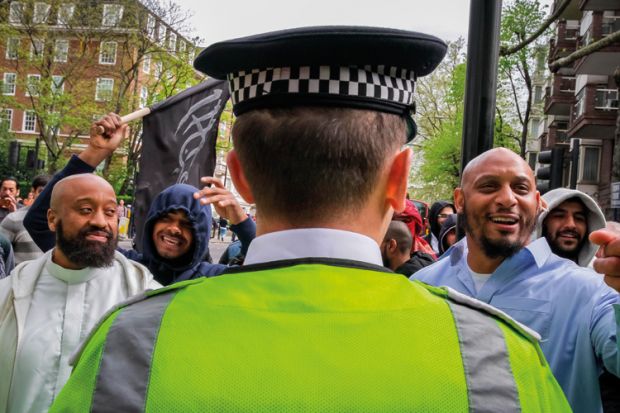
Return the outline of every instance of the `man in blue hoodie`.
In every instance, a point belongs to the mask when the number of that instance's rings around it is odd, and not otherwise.
[[[145,222],[142,253],[132,250],[118,250],[127,257],[148,267],[160,284],[166,285],[203,276],[209,277],[221,274],[227,267],[220,264],[212,264],[207,261],[211,222],[211,209],[207,204],[212,204],[220,216],[226,216],[231,223],[231,230],[236,232],[242,243],[242,248],[244,252],[255,235],[255,224],[245,213],[232,194],[216,178],[206,177],[202,182],[213,186],[200,190],[190,185],[175,184],[158,194],[151,205]],[[39,247],[44,251],[51,249],[55,242],[54,233],[49,230],[46,216],[49,206],[51,193],[55,184],[64,177],[76,174],[93,172],[98,165],[115,151],[121,143],[128,125],[123,125],[118,115],[111,113],[94,123],[91,129],[89,144],[85,150],[77,156],[73,155],[65,168],[57,173],[39,196],[24,219],[24,225]],[[97,133],[97,126],[102,126],[105,131],[103,136]]]

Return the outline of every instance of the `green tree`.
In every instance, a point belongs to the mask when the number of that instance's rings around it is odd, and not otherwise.
[[[518,152],[524,158],[527,145],[528,125],[532,114],[533,92],[533,73],[536,66],[536,59],[547,40],[548,29],[540,30],[540,22],[544,20],[546,9],[538,0],[515,0],[505,3],[502,14],[500,36],[502,50],[506,50],[507,45],[518,43],[523,45],[511,54],[500,56],[498,72],[498,88],[508,92],[512,98],[512,103],[501,108],[502,114],[502,123],[507,124],[512,128],[519,131]],[[538,32],[536,39],[525,44],[524,43]]]

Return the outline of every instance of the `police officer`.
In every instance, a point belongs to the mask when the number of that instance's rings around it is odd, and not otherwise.
[[[92,336],[79,356],[74,374],[53,407],[53,411],[225,411],[485,411],[490,412],[569,411],[569,407],[537,344],[535,334],[490,307],[447,290],[416,284],[383,268],[379,246],[393,212],[403,210],[412,149],[401,147],[416,128],[410,116],[415,79],[431,72],[445,55],[447,45],[433,36],[397,30],[354,27],[321,27],[288,30],[214,44],[202,52],[194,66],[212,77],[229,79],[236,120],[233,132],[235,150],[229,153],[228,166],[238,192],[257,207],[257,237],[250,246],[244,266],[214,279],[194,280],[172,286],[113,313]]]

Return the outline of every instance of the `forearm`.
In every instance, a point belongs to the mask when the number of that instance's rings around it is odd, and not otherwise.
[[[247,218],[238,224],[229,226],[230,228],[238,237],[241,243],[241,254],[245,255],[251,242],[256,236],[256,225],[251,218],[247,217]]]

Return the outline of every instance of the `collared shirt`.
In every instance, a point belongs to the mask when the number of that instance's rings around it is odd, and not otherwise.
[[[128,297],[127,286],[122,275],[124,271],[120,264],[115,260],[112,266],[103,268],[86,268],[79,270],[71,270],[57,266],[49,257],[35,287],[22,338],[16,357],[9,406],[9,411],[46,412],[54,399],[70,376],[71,368],[68,361],[70,356],[100,318],[109,308]]]
[[[332,258],[345,259],[364,262],[383,266],[380,250],[376,242],[367,236],[352,232],[340,230],[321,228],[309,228],[305,229],[297,229],[274,232],[262,235],[254,239],[251,243],[245,258],[244,265],[283,260],[309,257]]]
[[[574,262],[559,257],[552,253],[546,239],[540,238],[503,262],[491,275],[487,281],[477,293],[467,263],[467,245],[465,239],[456,244],[436,263],[417,272],[411,277],[432,285],[446,286],[490,304],[504,311],[517,320],[538,332],[542,336],[541,347],[557,380],[575,412],[602,412],[598,377],[603,365],[615,375],[620,375],[620,352],[618,348],[617,335],[620,328],[620,295],[604,283],[603,279],[590,269],[577,266]]]

